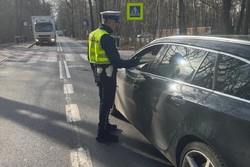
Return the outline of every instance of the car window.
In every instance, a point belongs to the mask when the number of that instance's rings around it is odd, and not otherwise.
[[[192,81],[193,84],[203,87],[207,88],[212,89],[213,83],[214,74],[215,68],[215,64],[217,56],[217,53],[212,53],[210,52],[203,61],[196,73]]]
[[[140,66],[139,64],[136,68],[144,71],[148,71],[149,69],[154,68],[158,61],[157,62],[159,55],[160,57],[159,53],[164,45],[162,43],[161,45],[157,45],[151,46],[147,48],[144,49],[138,53],[134,56],[132,57],[135,58],[140,58]]]
[[[170,46],[163,59],[161,63],[159,64],[157,68],[158,70],[158,74],[163,76],[166,77],[183,81],[190,82],[193,75],[202,60],[206,54],[206,51],[201,50],[192,48],[190,48],[183,46],[174,45]]]
[[[216,90],[227,94],[232,95],[249,100],[250,100],[250,64],[238,59],[224,55],[220,55],[219,63],[217,73]]]

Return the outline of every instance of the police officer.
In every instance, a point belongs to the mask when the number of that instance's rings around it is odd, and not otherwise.
[[[94,74],[96,84],[99,88],[99,96],[100,100],[99,109],[99,114],[98,133],[96,139],[99,142],[118,142],[118,136],[111,133],[117,129],[117,126],[109,123],[109,113],[112,107],[114,101],[116,88],[116,78],[117,68],[127,68],[132,67],[138,65],[139,60],[122,60],[116,47],[116,43],[114,38],[110,34],[116,29],[118,22],[120,11],[105,11],[100,13],[102,17],[102,24],[95,30],[89,34],[88,45],[88,56],[90,63],[92,69]]]

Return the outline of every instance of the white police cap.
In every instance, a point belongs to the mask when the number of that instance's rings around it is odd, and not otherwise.
[[[106,11],[99,13],[102,15],[102,19],[112,19],[116,21],[118,21],[120,13],[122,12],[119,11]]]

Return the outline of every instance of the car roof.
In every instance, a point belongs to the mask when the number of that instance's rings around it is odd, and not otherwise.
[[[214,50],[231,54],[250,60],[250,35],[245,35],[247,36],[225,36],[221,37],[215,36],[214,37],[210,36],[174,36],[164,37],[153,40],[150,44],[161,43],[172,43],[183,44],[187,45],[200,47]]]

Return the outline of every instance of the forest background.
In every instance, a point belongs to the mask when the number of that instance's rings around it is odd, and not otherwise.
[[[65,36],[82,39],[86,39],[90,32],[99,26],[100,22],[100,17],[99,12],[107,10],[117,10],[121,12],[118,28],[114,35],[119,36],[124,45],[131,43],[131,40],[136,41],[140,37],[144,37],[149,38],[149,41],[156,38],[166,36],[179,34],[184,35],[206,35],[215,34],[248,35],[250,31],[250,0],[6,0],[0,0],[0,43],[9,43],[13,42],[16,36],[25,36],[29,40],[33,40],[32,36],[31,21],[31,16],[38,15],[54,15],[56,19],[57,29],[63,31]],[[128,21],[126,18],[126,3],[142,2],[144,6],[144,16],[142,21]]]

